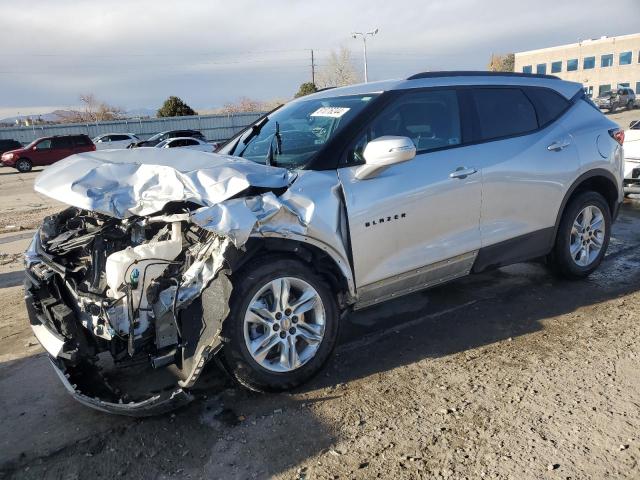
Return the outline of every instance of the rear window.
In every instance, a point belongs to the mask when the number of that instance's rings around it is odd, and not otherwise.
[[[523,91],[517,88],[479,88],[473,90],[473,98],[479,121],[479,140],[489,140],[521,134],[538,129],[536,113],[532,104]]]
[[[533,104],[537,113],[540,127],[545,126],[552,122],[556,119],[569,108],[570,102],[558,93],[546,88],[527,87],[524,91]]]

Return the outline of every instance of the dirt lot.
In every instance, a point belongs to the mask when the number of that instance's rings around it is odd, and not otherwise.
[[[350,316],[343,324],[336,356],[314,381],[291,394],[257,395],[234,387],[212,366],[204,377],[197,402],[173,414],[144,420],[109,416],[85,408],[68,397],[29,330],[23,306],[19,252],[24,249],[29,230],[0,233],[0,292],[3,297],[0,313],[0,478],[65,479],[130,477],[135,478],[440,478],[597,479],[640,478],[640,291],[640,202],[628,201],[615,227],[609,253],[600,270],[586,281],[570,282],[555,280],[542,265],[522,264],[471,277]],[[35,174],[19,176],[0,168],[0,228],[14,224],[29,229],[57,206],[30,191]]]

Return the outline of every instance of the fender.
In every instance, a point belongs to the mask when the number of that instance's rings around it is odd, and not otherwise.
[[[617,216],[620,207],[618,183],[614,175],[609,170],[598,168],[586,172],[578,177],[569,188],[565,194],[558,211],[553,231],[552,241],[555,242],[555,240],[561,219],[567,204],[572,196],[584,182],[590,179],[599,177],[607,179],[611,184],[611,186],[616,193],[616,198],[611,199],[607,193],[603,194],[611,209],[611,214],[614,221]]]

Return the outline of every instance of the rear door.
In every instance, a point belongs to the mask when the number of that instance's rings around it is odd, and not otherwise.
[[[360,298],[360,307],[469,273],[480,242],[479,222],[481,193],[481,174],[475,166],[477,160],[464,145],[458,96],[455,89],[429,89],[403,93],[372,120],[364,129],[348,150],[345,167],[338,170],[345,193],[356,281]],[[413,160],[392,166],[366,181],[356,178],[356,173],[362,162],[362,152],[368,141],[387,135],[409,136],[416,146],[417,154]]]
[[[571,181],[580,167],[575,141],[559,119],[570,106],[570,102],[551,89],[532,87],[478,87],[467,90],[466,95],[475,113],[474,140],[479,143],[471,148],[482,170],[483,186],[481,217],[482,247],[498,245],[495,250],[498,258],[483,260],[492,264],[509,263],[546,253],[553,236],[553,229],[567,183]],[[500,248],[501,242],[508,242],[506,248]]]
[[[74,153],[74,147],[72,137],[54,137],[52,140],[51,164],[65,158]]]

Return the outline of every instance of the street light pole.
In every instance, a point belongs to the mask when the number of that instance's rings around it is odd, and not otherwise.
[[[353,32],[352,35],[354,39],[357,39],[359,35],[363,39],[364,62],[364,79],[365,83],[368,83],[368,75],[367,52],[367,45],[366,41],[368,36],[373,36],[377,34],[379,30],[377,27],[375,30],[367,32]]]

